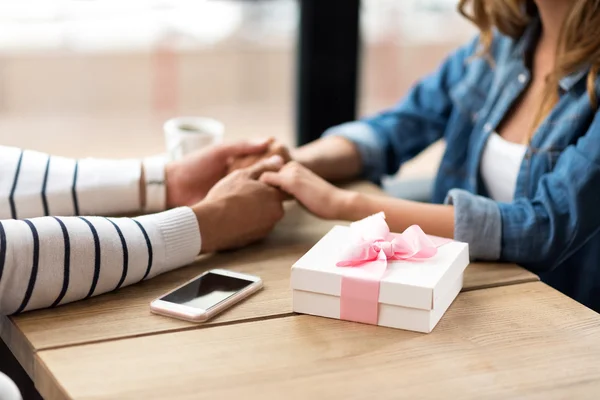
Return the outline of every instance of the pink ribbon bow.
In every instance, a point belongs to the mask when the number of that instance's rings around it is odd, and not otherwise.
[[[354,271],[343,274],[341,286],[340,319],[377,325],[378,317],[380,282],[387,269],[387,260],[411,260],[431,258],[437,254],[437,248],[451,240],[426,235],[419,226],[413,225],[400,234],[391,233],[385,219],[385,213],[381,212],[349,225],[353,237],[351,245],[342,252],[341,259],[336,265],[340,267],[360,267],[360,271]]]

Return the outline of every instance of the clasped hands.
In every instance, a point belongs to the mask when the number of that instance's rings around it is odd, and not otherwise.
[[[266,171],[260,176],[260,181],[278,189],[283,193],[287,195],[286,198],[294,198],[313,214],[324,219],[340,219],[339,211],[349,198],[350,193],[334,186],[314,173],[300,162],[294,159],[291,152],[282,144],[272,139],[268,139],[268,148],[262,153],[241,156],[232,159],[229,166],[230,173],[249,167],[272,157],[280,157],[283,162],[281,169],[277,171]]]
[[[284,215],[282,202],[289,198],[294,198],[315,215],[327,219],[339,219],[339,213],[351,194],[330,184],[293,159],[291,153],[286,147],[271,139],[253,142],[249,141],[215,146],[194,153],[180,160],[169,163],[166,167],[167,207],[190,206],[197,216],[202,238],[202,253],[244,246],[260,239],[267,235]]]

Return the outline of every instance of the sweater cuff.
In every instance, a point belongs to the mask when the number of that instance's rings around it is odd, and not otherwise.
[[[201,236],[197,219],[195,214],[190,207],[181,207],[156,214],[138,217],[137,220],[151,219],[156,225],[162,237],[164,245],[164,252],[163,261],[160,266],[155,271],[155,275],[192,263],[200,253],[201,247]]]
[[[499,260],[501,253],[502,226],[500,210],[495,201],[485,197],[474,195],[464,190],[458,189],[451,189],[448,194],[444,204],[454,205],[454,219],[455,223],[454,234],[454,239],[459,241],[469,243],[470,259],[495,260]]]

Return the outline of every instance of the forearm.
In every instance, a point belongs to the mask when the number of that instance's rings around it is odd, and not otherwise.
[[[340,208],[339,219],[350,221],[358,220],[381,211],[385,213],[387,222],[393,232],[401,232],[412,225],[418,225],[427,233],[432,235],[450,238],[454,237],[454,206],[422,203],[389,197],[373,195],[356,192],[346,192]]]
[[[318,175],[329,181],[336,182],[358,178],[362,170],[362,161],[355,145],[349,140],[342,137],[334,136],[323,138],[294,150],[292,154],[292,158]]]
[[[70,217],[45,217],[26,220],[0,220],[0,314],[10,314],[63,304],[97,295],[129,285],[192,262],[200,252],[201,242],[196,215],[188,208],[179,208],[165,212],[136,218]]]

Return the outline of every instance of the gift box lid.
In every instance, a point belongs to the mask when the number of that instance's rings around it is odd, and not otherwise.
[[[468,244],[460,242],[453,241],[439,247],[436,255],[428,259],[416,260],[398,260],[388,261],[388,267],[380,283],[379,302],[392,305],[429,310],[435,309],[437,300],[442,298],[456,280],[463,272],[469,263]],[[293,265],[291,275],[291,285],[293,289],[325,294],[340,297],[342,277],[348,267],[337,267],[336,265],[344,248],[350,243],[350,228],[343,226],[334,226],[321,240]]]

